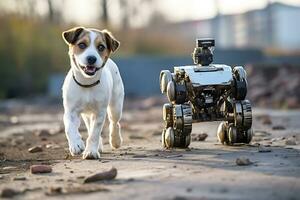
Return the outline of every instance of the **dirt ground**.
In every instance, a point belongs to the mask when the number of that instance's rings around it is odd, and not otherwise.
[[[217,142],[216,133],[218,122],[193,124],[193,137],[205,132],[209,136],[203,141],[192,141],[189,149],[178,149],[168,150],[162,149],[160,141],[162,125],[161,106],[156,106],[147,99],[138,109],[133,109],[129,104],[126,107],[122,121],[124,144],[119,150],[112,150],[108,143],[108,129],[106,125],[103,132],[104,150],[100,160],[83,160],[79,157],[71,157],[68,152],[67,142],[63,131],[62,120],[62,108],[58,106],[30,106],[20,109],[6,111],[0,114],[0,192],[9,187],[19,193],[11,198],[18,199],[135,199],[268,199],[300,199],[300,110],[287,111],[258,109],[253,110],[255,137],[250,145],[223,146]],[[95,173],[108,170],[113,166],[119,171],[115,180],[83,184],[83,178]],[[31,174],[29,168],[32,164],[42,164],[51,165],[53,173],[39,175]],[[236,165],[236,159],[241,157],[247,158],[253,163],[244,167]],[[42,152],[29,153],[28,149],[34,146],[41,146]],[[80,131],[85,139],[87,134],[83,126]],[[260,152],[259,145],[264,147],[269,152]]]

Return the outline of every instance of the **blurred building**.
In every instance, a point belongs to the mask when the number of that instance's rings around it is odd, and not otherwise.
[[[264,48],[296,49],[300,49],[300,26],[297,26],[297,19],[300,19],[300,7],[288,5],[280,3],[271,3],[263,9],[257,10],[252,10],[242,14],[226,15],[218,15],[212,19],[189,21],[173,24],[168,28],[172,31],[178,32],[188,39],[200,37],[214,37],[218,47],[225,48],[245,47]]]

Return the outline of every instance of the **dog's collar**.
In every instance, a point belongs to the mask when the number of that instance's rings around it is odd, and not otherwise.
[[[93,87],[99,84],[100,82],[100,80],[98,80],[95,82],[91,84],[83,84],[76,80],[74,73],[73,75],[73,79],[75,82],[77,84],[82,87],[87,88]]]

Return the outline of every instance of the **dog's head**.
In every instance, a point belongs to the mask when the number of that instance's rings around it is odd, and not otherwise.
[[[120,44],[112,35],[109,31],[105,30],[100,31],[100,30],[81,27],[78,27],[65,31],[62,34],[63,38],[69,46],[69,53],[71,60],[76,68],[81,71],[81,72],[86,78],[92,77],[96,74],[98,70],[102,68],[107,60],[111,53],[117,50]]]

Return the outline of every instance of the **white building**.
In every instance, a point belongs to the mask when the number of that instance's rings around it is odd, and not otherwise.
[[[182,35],[188,39],[200,37],[212,37],[216,39],[216,46],[223,48],[268,48],[291,49],[300,49],[300,28],[299,24],[300,16],[300,7],[278,3],[268,4],[264,9],[248,11],[246,13],[230,15],[218,15],[212,19],[191,21],[174,24],[170,26],[173,31]]]

